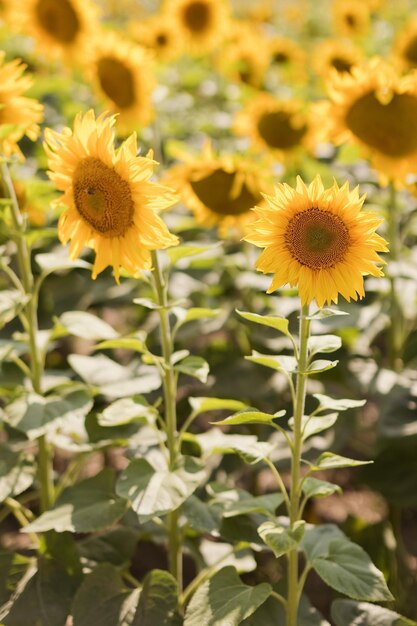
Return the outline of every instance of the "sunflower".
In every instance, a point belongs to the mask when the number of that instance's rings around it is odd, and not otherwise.
[[[361,49],[353,45],[350,41],[346,42],[342,40],[333,40],[329,39],[321,42],[317,45],[313,52],[312,64],[316,73],[323,78],[327,78],[331,70],[335,70],[340,73],[350,73],[353,67],[359,64],[362,59]]]
[[[394,68],[381,59],[374,58],[366,64],[353,68],[351,74],[333,75],[329,85],[329,100],[318,103],[315,109],[316,116],[324,122],[320,130],[321,139],[339,144],[348,141],[352,141],[360,146],[382,176],[382,181],[391,180],[401,183],[408,173],[417,172],[417,73],[411,73],[407,76],[399,77]]]
[[[54,57],[60,56],[69,59],[77,58],[84,53],[90,39],[97,30],[98,26],[98,12],[93,0],[18,0],[6,0],[6,20],[10,26],[22,32],[33,36],[44,54]]]
[[[305,76],[304,66],[306,62],[306,55],[303,49],[291,38],[277,35],[270,39],[268,46],[271,66],[279,69],[300,79],[304,78]]]
[[[411,18],[403,30],[399,33],[394,46],[394,54],[401,66],[407,69],[412,69],[417,68],[417,16]]]
[[[89,68],[89,73],[98,93],[103,96],[112,112],[118,114],[118,129],[121,134],[127,134],[140,126],[146,126],[152,121],[154,114],[151,97],[155,84],[152,61],[146,50],[139,46],[129,43],[113,32],[104,33],[93,42]]]
[[[213,50],[221,41],[228,23],[229,10],[227,0],[165,0],[162,14],[172,21],[174,29],[178,32],[180,40],[183,41],[184,49],[194,54],[203,54]]]
[[[256,88],[260,87],[262,83],[268,67],[269,61],[268,51],[264,44],[264,39],[258,29],[241,27],[239,28],[235,27],[230,42],[223,47],[220,53],[217,57],[217,64],[221,72],[232,79]]]
[[[184,205],[193,211],[198,223],[205,227],[218,226],[220,236],[226,236],[231,229],[242,234],[247,224],[254,220],[254,215],[251,210],[254,205],[264,203],[262,193],[271,191],[272,185],[268,177],[268,168],[240,155],[227,155],[217,156],[212,149],[211,145],[208,141],[204,146],[199,160],[187,153],[182,152],[178,155],[184,162],[174,166],[169,170],[166,182],[180,192]]]
[[[165,248],[178,243],[177,237],[171,234],[155,211],[172,205],[177,200],[172,190],[150,181],[155,163],[149,154],[146,158],[137,156],[136,134],[132,134],[116,151],[114,147],[115,134],[114,127],[116,116],[106,117],[105,112],[96,119],[91,110],[83,116],[79,113],[75,119],[73,132],[67,127],[60,134],[49,129],[45,130],[45,149],[48,156],[49,176],[59,190],[65,192],[58,202],[67,206],[58,223],[58,235],[64,244],[70,240],[70,259],[78,257],[84,245],[92,248],[96,254],[93,270],[93,279],[108,266],[113,266],[115,278],[119,282],[120,266],[132,274],[136,274],[139,269],[151,269],[151,250]]]
[[[295,190],[287,184],[277,184],[274,196],[267,196],[268,208],[254,207],[258,218],[251,226],[245,240],[264,249],[257,262],[257,269],[264,273],[275,273],[268,294],[287,284],[298,287],[302,304],[309,304],[314,298],[319,308],[337,301],[339,293],[348,301],[364,297],[364,275],[382,276],[382,271],[375,263],[383,263],[377,253],[387,251],[386,241],[375,232],[382,220],[372,212],[361,212],[365,196],[359,197],[358,187],[350,191],[347,182],[340,188],[336,182],[328,190],[324,188],[319,174],[307,188],[299,176]]]
[[[43,106],[35,100],[21,95],[32,86],[32,80],[28,75],[23,75],[27,66],[18,59],[5,63],[5,52],[0,51],[0,149],[3,155],[8,156],[14,153],[22,155],[17,144],[25,135],[34,141],[39,135],[39,128],[38,124],[42,119]]]
[[[362,0],[335,0],[332,4],[334,27],[337,32],[348,37],[362,35],[368,31],[370,22],[370,8],[368,4]]]
[[[172,21],[165,16],[158,14],[137,22],[133,22],[130,26],[130,31],[133,39],[138,43],[153,52],[158,60],[163,61],[170,61],[178,57],[181,47],[181,42],[177,32],[173,26]]]
[[[301,148],[312,149],[313,128],[311,119],[301,102],[294,100],[280,100],[267,93],[260,93],[248,102],[245,109],[236,115],[235,132],[242,135],[249,135],[257,148],[265,150],[265,148],[270,150],[283,161],[294,155]]]

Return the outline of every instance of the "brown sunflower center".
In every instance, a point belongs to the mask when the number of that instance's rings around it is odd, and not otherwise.
[[[39,0],[35,6],[35,11],[36,17],[41,27],[53,38],[64,44],[69,44],[73,42],[80,30],[80,24],[78,16],[70,0]]]
[[[233,194],[233,188],[235,181],[236,174],[227,172],[220,168],[198,181],[191,181],[190,184],[194,193],[203,204],[214,213],[225,216],[236,216],[245,213],[255,206],[261,199],[261,195],[255,196],[249,189],[245,183],[243,183],[238,194]]]
[[[408,62],[413,65],[417,65],[417,37],[415,37],[410,40],[404,51],[404,55]]]
[[[123,236],[133,223],[134,205],[129,184],[112,168],[108,166],[96,157],[85,157],[76,167],[73,178],[73,196],[76,209],[86,222],[96,231],[106,237],[118,237]]]
[[[349,129],[362,141],[369,146],[390,157],[403,157],[417,150],[417,96],[405,93],[395,93],[390,101],[386,104],[382,104],[377,98],[373,91],[357,99],[348,110],[346,117],[346,123]]]
[[[273,58],[273,62],[277,64],[284,64],[288,62],[289,58],[288,54],[282,51],[278,51],[274,53]]]
[[[339,72],[350,72],[353,64],[346,59],[341,57],[333,57],[331,60],[331,66],[337,70]]]
[[[300,143],[307,130],[307,126],[305,124],[298,127],[294,126],[292,116],[288,113],[284,111],[273,111],[275,112],[266,113],[262,115],[258,122],[258,132],[267,145],[273,148],[285,150],[291,149]]]
[[[156,43],[158,47],[164,47],[166,46],[168,42],[168,38],[166,34],[164,33],[159,33],[156,37]]]
[[[98,78],[102,89],[106,96],[113,101],[118,108],[122,109],[127,108],[134,104],[135,100],[135,88],[132,73],[124,63],[113,57],[104,57],[99,59],[97,67],[98,71]]]
[[[197,32],[203,32],[207,27],[210,20],[210,8],[204,1],[197,1],[189,3],[184,9],[183,16],[185,24],[190,31]]]
[[[357,20],[355,15],[347,13],[345,16],[345,20],[347,25],[351,28],[355,28],[357,24]]]
[[[343,259],[350,242],[348,229],[340,217],[328,211],[313,207],[313,208],[297,213],[289,222],[285,235],[285,241],[290,254],[301,264],[315,270],[332,267]]]

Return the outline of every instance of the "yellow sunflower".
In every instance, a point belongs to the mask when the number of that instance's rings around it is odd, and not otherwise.
[[[394,47],[394,54],[402,67],[406,69],[412,69],[417,68],[417,16],[413,16],[409,21],[403,30],[397,36]]]
[[[171,61],[179,56],[181,49],[181,41],[177,32],[173,26],[172,20],[163,15],[159,15],[152,16],[140,21],[134,22],[130,25],[130,31],[133,39],[138,43],[153,52],[158,60],[163,61]]]
[[[235,31],[230,43],[226,43],[217,56],[217,65],[222,73],[234,80],[243,83],[252,87],[259,88],[262,83],[268,67],[269,61],[268,51],[264,44],[264,38],[258,30],[253,28],[250,29],[244,28]]]
[[[273,152],[276,157],[285,160],[293,156],[301,149],[313,149],[313,127],[312,120],[303,103],[295,100],[280,100],[267,93],[260,93],[248,102],[245,109],[236,115],[235,132],[241,135],[249,135],[255,147],[263,150],[267,149]]]
[[[141,269],[151,269],[151,250],[169,247],[178,243],[177,237],[171,234],[155,211],[173,205],[176,199],[174,192],[170,189],[150,181],[155,163],[149,154],[146,158],[137,156],[136,134],[132,134],[116,151],[114,146],[115,134],[114,127],[116,116],[106,117],[105,113],[96,118],[91,110],[83,116],[79,114],[75,117],[73,133],[68,127],[60,133],[47,129],[45,133],[45,149],[48,156],[49,176],[63,195],[58,202],[67,206],[58,223],[58,235],[64,244],[70,240],[70,259],[77,258],[85,245],[92,248],[96,254],[93,272],[93,279],[108,266],[113,266],[115,278],[119,282],[120,266],[133,275]]]
[[[23,75],[27,66],[18,59],[5,63],[5,53],[0,50],[0,149],[3,155],[8,156],[14,153],[22,155],[17,144],[25,135],[34,141],[39,135],[39,128],[38,124],[42,119],[43,106],[35,100],[21,95],[32,86],[32,79],[27,75]]]
[[[272,191],[272,185],[268,172],[268,168],[238,154],[217,156],[214,152],[210,143],[206,143],[198,160],[193,155],[182,152],[178,155],[182,159],[183,163],[173,166],[168,173],[167,184],[175,188],[181,195],[184,205],[193,211],[198,223],[205,227],[218,226],[220,236],[225,236],[231,231],[236,231],[241,234],[245,228],[255,217],[251,210],[254,205],[264,203],[262,193]]]
[[[173,26],[178,33],[181,41],[183,41],[184,50],[197,55],[211,51],[221,42],[228,24],[229,8],[226,0],[165,0],[163,7],[163,14],[173,21]]]
[[[293,287],[297,286],[303,306],[315,299],[319,307],[338,301],[339,292],[347,301],[364,297],[363,275],[382,276],[382,271],[375,263],[383,263],[377,253],[387,251],[386,241],[375,232],[382,220],[375,213],[360,211],[365,198],[359,196],[358,188],[350,191],[347,182],[340,188],[335,181],[332,187],[324,189],[320,175],[307,187],[299,176],[295,190],[287,184],[277,184],[274,196],[267,196],[269,206],[265,208],[255,207],[257,218],[244,239],[264,249],[257,262],[257,269],[264,273],[275,273],[268,291],[270,293],[287,284]]]
[[[123,39],[113,32],[108,32],[103,34],[93,42],[89,68],[89,73],[98,93],[105,99],[108,106],[113,113],[118,113],[118,131],[123,135],[135,130],[139,127],[148,125],[154,117],[154,110],[152,104],[152,93],[155,86],[155,80],[153,74],[153,62],[145,49],[137,45],[132,44]]]
[[[90,39],[99,27],[97,8],[92,0],[6,0],[6,20],[11,26],[26,34],[33,36],[44,54],[53,57],[61,56],[69,60],[82,56],[88,44]]]
[[[335,70],[340,73],[350,73],[353,67],[359,64],[362,59],[362,53],[360,48],[348,41],[328,39],[321,42],[316,46],[313,52],[312,63],[314,69],[317,74],[323,78],[327,78],[331,70]]]
[[[318,103],[315,109],[315,114],[322,122],[320,133],[322,139],[338,144],[351,141],[359,145],[382,176],[382,181],[391,180],[401,183],[407,174],[417,171],[417,73],[411,73],[407,76],[399,77],[394,68],[381,59],[374,58],[367,63],[353,68],[350,74],[333,74],[328,86],[329,100]]]
[[[270,39],[268,44],[268,48],[270,59],[270,63],[272,67],[277,68],[297,78],[301,79],[305,77],[305,72],[304,68],[306,61],[306,55],[303,49],[291,38],[277,35]]]
[[[332,5],[334,26],[336,32],[346,36],[353,37],[363,35],[368,31],[370,23],[370,8],[368,4],[362,0],[334,0]]]

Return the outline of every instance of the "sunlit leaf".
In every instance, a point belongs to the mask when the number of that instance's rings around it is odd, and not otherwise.
[[[288,329],[289,323],[287,319],[276,316],[261,315],[253,313],[236,310],[239,315],[245,319],[260,325],[264,325],[272,328],[288,336],[290,336]]]

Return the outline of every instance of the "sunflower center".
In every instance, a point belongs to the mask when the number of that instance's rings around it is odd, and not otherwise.
[[[405,49],[404,54],[404,55],[409,62],[413,65],[417,65],[417,37],[414,37],[408,44]]]
[[[289,222],[285,236],[285,241],[290,254],[301,264],[315,270],[332,267],[343,259],[350,242],[349,231],[340,217],[328,211],[314,207],[308,210],[297,213]]]
[[[133,223],[134,205],[129,184],[112,168],[108,166],[96,157],[85,157],[76,167],[73,178],[73,196],[76,209],[83,218],[94,230],[107,237],[122,237]]]
[[[355,28],[356,24],[356,18],[353,14],[349,14],[349,13],[345,15],[345,20],[347,24],[350,28]]]
[[[133,77],[129,68],[123,63],[117,59],[112,57],[103,57],[98,62],[98,78],[102,89],[106,96],[113,101],[118,108],[122,109],[127,108],[134,104],[135,100],[135,91]]]
[[[164,33],[159,33],[156,38],[156,42],[159,47],[164,47],[166,46],[168,42],[168,38],[166,34]]]
[[[286,53],[282,51],[279,51],[273,54],[273,62],[277,64],[284,64],[288,62],[289,61],[289,57]]]
[[[352,63],[341,57],[333,57],[331,60],[331,66],[337,70],[339,72],[349,72],[352,68]]]
[[[219,168],[207,176],[197,181],[190,182],[193,191],[198,198],[208,209],[217,214],[225,216],[236,216],[247,212],[259,202],[261,197],[253,194],[249,189],[245,183],[243,183],[238,194],[233,194],[233,188],[235,181],[236,174],[227,172]]]
[[[305,124],[296,128],[293,124],[293,121],[290,114],[284,111],[275,111],[262,115],[258,122],[258,132],[267,145],[273,148],[285,150],[291,149],[300,143],[307,130],[307,126]]]
[[[38,0],[34,10],[38,21],[41,26],[48,34],[61,43],[66,44],[72,43],[75,39],[80,29],[80,24],[78,16],[71,3],[70,0]]]
[[[201,32],[206,29],[210,19],[210,11],[209,6],[204,2],[200,1],[196,1],[191,3],[186,6],[183,13],[184,21],[189,30],[197,32]]]
[[[395,93],[390,101],[386,104],[382,104],[377,98],[373,91],[357,99],[347,112],[346,123],[349,129],[362,141],[371,147],[390,157],[403,157],[417,150],[417,96],[405,93]]]

